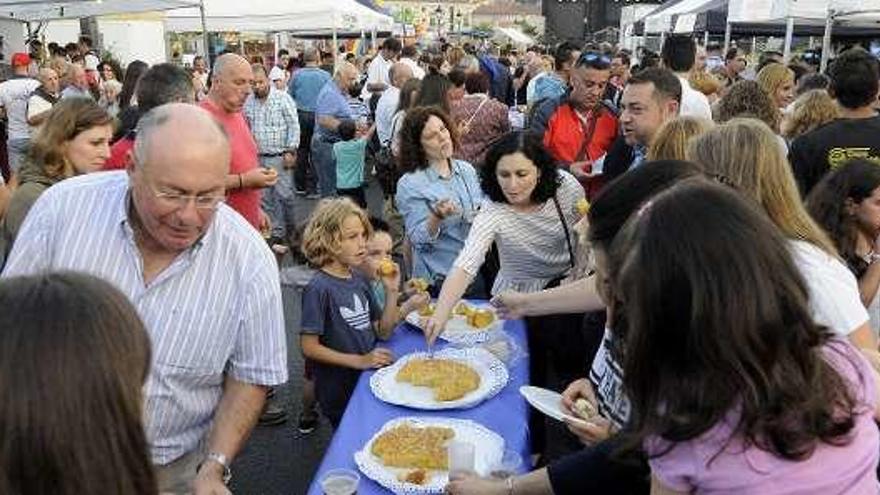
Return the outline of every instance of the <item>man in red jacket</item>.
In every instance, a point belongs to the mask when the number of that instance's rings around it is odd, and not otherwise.
[[[563,97],[538,103],[532,118],[531,129],[543,135],[544,145],[560,166],[569,171],[582,182],[587,190],[588,195],[599,187],[591,177],[591,163],[606,153],[618,134],[618,122],[616,108],[610,103],[602,100],[610,77],[610,58],[598,52],[585,52],[580,57],[570,75],[570,92]]]

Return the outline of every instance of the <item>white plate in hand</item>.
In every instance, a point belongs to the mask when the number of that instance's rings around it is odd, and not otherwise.
[[[451,343],[468,344],[476,344],[483,343],[490,340],[493,331],[502,330],[504,321],[499,319],[495,311],[494,307],[488,304],[470,304],[473,308],[491,310],[495,316],[494,322],[486,328],[481,329],[473,327],[467,323],[467,317],[460,315],[451,315],[444,330],[438,337]],[[418,311],[413,311],[408,314],[405,319],[406,322],[418,328],[421,328],[421,319],[426,317],[419,315]]]
[[[562,395],[550,390],[533,386],[522,386],[519,390],[521,394],[527,401],[531,405],[544,414],[559,421],[569,421],[585,424],[587,423],[583,420],[567,413],[562,403]]]

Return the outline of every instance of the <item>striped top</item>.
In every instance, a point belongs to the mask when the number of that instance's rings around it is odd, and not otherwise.
[[[226,373],[236,380],[257,385],[275,385],[287,381],[287,358],[279,280],[275,259],[257,232],[228,206],[221,204],[204,236],[146,286],[143,280],[143,263],[128,216],[129,186],[125,171],[90,174],[69,179],[44,192],[28,214],[2,276],[7,277],[70,269],[91,274],[111,282],[131,300],[144,322],[152,341],[152,362],[145,388],[145,424],[154,464],[166,464],[195,449],[207,434],[222,394],[222,384]]]
[[[477,273],[493,240],[497,244],[500,262],[500,269],[491,291],[493,295],[509,290],[521,292],[535,292],[541,290],[552,280],[570,270],[570,257],[563,227],[552,197],[534,211],[525,213],[514,210],[509,204],[485,201],[472,226],[464,246],[454,264],[473,276]],[[572,228],[581,218],[576,209],[577,200],[585,197],[583,188],[573,176],[560,170],[561,182],[556,195],[568,228],[573,250],[577,254],[577,234]]]

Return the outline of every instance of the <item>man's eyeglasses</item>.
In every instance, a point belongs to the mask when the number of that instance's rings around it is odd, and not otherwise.
[[[579,67],[584,66],[600,67],[605,68],[610,67],[611,63],[611,58],[604,54],[595,52],[585,52],[580,56],[576,65]]]
[[[189,202],[193,201],[197,209],[202,210],[214,210],[225,200],[225,196],[205,195],[186,195],[174,193],[162,192],[153,190],[154,197],[169,208],[182,209],[188,206]]]

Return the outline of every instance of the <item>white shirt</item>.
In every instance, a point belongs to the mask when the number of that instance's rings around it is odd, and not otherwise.
[[[125,171],[88,174],[68,179],[46,190],[33,205],[19,233],[2,276],[34,275],[50,271],[71,270],[91,274],[111,283],[128,297],[146,326],[152,345],[150,372],[144,387],[145,426],[154,464],[164,465],[195,449],[208,433],[223,391],[224,376],[257,385],[277,385],[287,381],[287,351],[277,264],[261,235],[236,212],[221,203],[203,238],[176,258],[155,280],[145,285],[142,273],[143,263],[128,216],[129,180]]]
[[[375,113],[376,129],[380,144],[384,145],[392,140],[392,121],[398,106],[400,94],[400,90],[396,87],[392,86],[383,92],[377,104]]]
[[[857,282],[854,275],[841,261],[808,242],[796,240],[789,243],[793,259],[806,283],[809,296],[809,304],[813,319],[816,323],[826,326],[835,333],[845,337],[870,319],[861,300]]]
[[[682,97],[680,109],[680,115],[701,118],[712,121],[712,114],[711,107],[706,96],[702,93],[692,88],[687,78],[678,75],[682,88]]]
[[[410,58],[401,57],[399,60],[402,63],[408,66],[412,69],[413,77],[420,80],[426,75],[424,69],[421,68],[416,61]]]
[[[53,105],[42,97],[37,94],[34,94],[28,98],[26,119],[30,119],[52,109]],[[39,126],[31,126],[34,130]]]
[[[366,101],[370,99],[372,92],[368,90],[368,85],[375,83],[383,83],[390,87],[389,70],[393,62],[385,60],[380,51],[370,63],[367,73],[367,79],[363,87],[361,95],[362,99]]]
[[[7,140],[30,139],[30,127],[27,122],[27,106],[31,93],[40,86],[39,81],[26,77],[15,77],[0,84],[0,104],[5,110],[8,119],[7,134]]]
[[[471,228],[467,239],[454,265],[473,275],[477,273],[492,242],[495,241],[498,247],[501,268],[492,289],[492,295],[507,290],[522,292],[536,292],[542,290],[547,283],[571,269],[571,260],[562,223],[552,197],[534,211],[526,213],[515,211],[509,204],[485,201]],[[583,187],[572,175],[564,171],[559,171],[562,181],[556,193],[557,199],[568,229],[573,252],[577,253],[578,236],[572,227],[582,218],[576,208],[576,202],[585,197]]]

